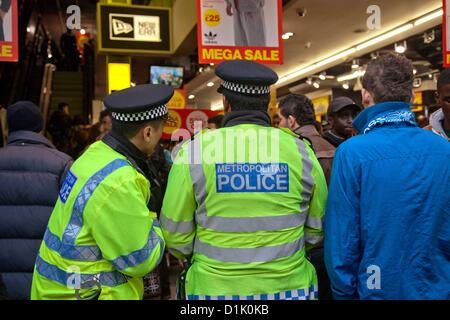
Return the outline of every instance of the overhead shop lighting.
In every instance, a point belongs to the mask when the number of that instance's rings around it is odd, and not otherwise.
[[[338,83],[339,82],[343,82],[356,79],[364,76],[366,72],[365,70],[362,70],[354,72],[351,74],[345,75],[337,78]]]
[[[286,32],[288,33],[284,33],[282,36],[282,39],[285,40],[287,40],[294,36],[294,33],[292,32]]]
[[[407,42],[405,41],[398,43],[395,44],[395,51],[400,54],[404,54],[407,50]]]
[[[360,68],[360,64],[359,59],[354,59],[352,63],[352,67],[351,67],[353,70],[358,69]]]
[[[335,54],[327,58],[305,67],[296,69],[281,77],[277,83],[277,86],[284,84],[292,79],[305,75],[322,67],[347,57],[357,52],[375,45],[384,41],[395,37],[420,25],[443,16],[443,10],[441,9],[434,11],[411,22],[396,28],[386,33],[366,41],[346,50]]]
[[[395,29],[389,32],[377,37],[367,41],[357,46],[356,49],[358,51],[369,47],[389,39],[394,37],[402,33],[414,28],[414,26],[411,22],[401,27]]]
[[[214,111],[219,111],[224,109],[223,101],[222,100],[218,100],[216,101],[211,104],[211,110]]]
[[[315,81],[313,84],[313,87],[317,89],[321,88],[320,87],[320,82],[319,81]]]
[[[443,9],[440,9],[423,17],[418,19],[414,22],[414,26],[418,26],[425,23],[443,16],[444,12]]]

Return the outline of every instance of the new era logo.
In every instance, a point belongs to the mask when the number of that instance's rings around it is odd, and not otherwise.
[[[115,35],[128,34],[134,30],[132,25],[118,19],[112,19],[113,29],[114,36]]]

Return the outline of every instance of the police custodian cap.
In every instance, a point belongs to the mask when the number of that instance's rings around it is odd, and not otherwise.
[[[145,84],[147,85],[140,85],[123,90],[115,92],[108,96],[104,100],[104,105],[112,114],[113,119],[120,122],[135,123],[150,121],[168,116],[168,103],[174,95],[174,90],[172,87],[161,85]]]
[[[270,94],[270,87],[278,81],[278,75],[271,69],[257,62],[244,60],[232,60],[230,61],[226,61],[220,64],[216,69],[216,75],[223,80],[219,92],[224,94],[224,89],[229,91],[246,95],[265,95]]]

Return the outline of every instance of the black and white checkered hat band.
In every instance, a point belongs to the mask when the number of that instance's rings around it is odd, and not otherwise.
[[[225,81],[221,85],[226,89],[231,91],[245,94],[262,95],[266,94],[270,94],[271,90],[270,86],[255,86],[239,84]]]
[[[121,122],[136,122],[149,121],[160,118],[168,114],[168,107],[167,105],[163,105],[161,106],[156,108],[145,112],[132,114],[129,114],[113,112],[112,115],[113,119],[114,119]]]

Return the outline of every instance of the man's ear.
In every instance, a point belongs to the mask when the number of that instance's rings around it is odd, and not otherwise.
[[[296,129],[297,125],[296,120],[292,115],[288,117],[288,124],[290,129]]]
[[[223,96],[223,100],[224,110],[225,114],[229,113],[233,110],[231,110],[231,105],[228,100],[225,96]]]
[[[436,103],[439,105],[441,104],[440,96],[439,91],[436,91],[435,96]]]
[[[151,126],[145,126],[141,131],[141,135],[143,139],[146,143],[149,143],[151,141],[151,137],[153,133],[153,130]]]
[[[362,98],[362,103],[365,108],[369,107],[373,105],[374,105],[374,101],[373,97],[369,91],[363,88],[361,92]]]
[[[327,119],[328,119],[328,122],[331,128],[334,128],[334,117],[330,115],[329,115]]]

